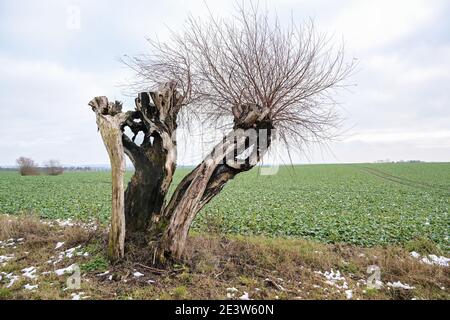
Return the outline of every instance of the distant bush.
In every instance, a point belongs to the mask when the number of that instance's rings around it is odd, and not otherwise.
[[[63,174],[64,170],[59,161],[55,160],[49,160],[45,165],[45,170],[46,174],[54,176]]]
[[[32,176],[39,175],[40,173],[36,163],[30,158],[23,157],[19,157],[16,161],[19,167],[19,173],[23,176]]]

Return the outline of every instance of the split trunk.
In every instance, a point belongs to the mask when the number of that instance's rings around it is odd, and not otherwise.
[[[182,106],[183,98],[176,90],[174,84],[168,82],[158,92],[141,92],[135,100],[136,110],[123,113],[121,102],[108,102],[107,97],[96,97],[89,104],[96,114],[98,127],[111,161],[112,179],[112,212],[108,254],[113,261],[124,257],[125,241],[131,241],[149,246],[154,253],[154,263],[161,263],[182,258],[189,229],[197,213],[215,196],[219,193],[227,182],[238,174],[252,168],[260,160],[267,150],[272,140],[271,131],[272,127],[267,111],[256,105],[240,105],[233,108],[234,128],[193,171],[188,174],[179,184],[170,199],[166,201],[167,195],[176,167],[176,138],[177,116]],[[125,153],[134,165],[135,171],[124,192]],[[134,139],[141,131],[144,135],[143,141],[139,146]],[[124,133],[127,127],[134,133],[132,139]]]

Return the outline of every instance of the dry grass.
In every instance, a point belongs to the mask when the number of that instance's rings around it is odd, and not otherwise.
[[[32,215],[24,215],[16,217],[5,215],[0,215],[0,240],[5,240],[10,238],[33,237],[40,236],[45,237],[49,235],[50,229],[48,225],[44,224],[36,217]]]
[[[105,232],[81,225],[66,227],[48,225],[31,216],[20,217],[0,216],[0,240],[25,238],[14,246],[0,247],[0,255],[14,254],[14,258],[0,265],[0,272],[12,273],[21,277],[9,288],[5,288],[10,281],[4,277],[0,282],[0,299],[71,299],[71,294],[81,292],[92,299],[227,299],[227,288],[235,287],[238,291],[233,298],[239,298],[246,291],[252,299],[346,299],[345,289],[326,283],[326,279],[320,272],[339,270],[353,294],[353,299],[449,299],[448,289],[450,285],[448,268],[426,265],[411,257],[408,251],[400,247],[386,247],[366,248],[344,245],[329,245],[303,240],[270,239],[261,237],[224,237],[220,235],[191,235],[185,262],[161,271],[151,266],[151,256],[147,249],[130,248],[126,260],[114,266],[109,265],[104,257]],[[81,290],[65,290],[67,275],[58,276],[53,272],[46,274],[42,273],[69,266],[76,262],[82,270]],[[367,289],[365,282],[368,277],[366,270],[369,265],[378,265],[381,270],[381,280],[385,285],[380,289]],[[89,256],[66,257],[54,265],[48,264],[47,260],[54,261],[60,252],[80,245],[79,252],[88,252]],[[37,279],[23,278],[21,270],[31,266],[37,267]],[[412,290],[390,288],[385,284],[398,281],[416,288]],[[32,291],[23,289],[25,284],[37,284],[38,288]],[[55,250],[56,242],[65,242],[61,248]],[[145,275],[139,278],[132,275],[137,271]],[[97,276],[105,270],[110,272],[104,276]]]

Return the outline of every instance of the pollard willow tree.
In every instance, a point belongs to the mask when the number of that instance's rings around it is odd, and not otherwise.
[[[189,18],[182,33],[173,33],[169,42],[149,41],[152,50],[150,55],[128,57],[123,61],[137,73],[133,86],[141,91],[135,100],[135,110],[122,113],[122,105],[119,101],[111,102],[104,96],[94,98],[89,104],[96,114],[97,124],[110,158],[112,173],[112,212],[108,251],[110,259],[114,261],[123,257],[126,241],[147,245],[153,252],[153,263],[182,259],[190,226],[198,212],[221,191],[226,183],[240,173],[250,170],[264,157],[272,144],[274,128],[287,146],[297,146],[306,142],[327,139],[339,120],[333,97],[334,91],[345,86],[343,82],[352,72],[354,64],[344,62],[343,47],[335,49],[327,37],[316,32],[312,22],[298,26],[292,22],[282,27],[277,17],[271,18],[266,12],[240,7],[233,20],[218,20],[211,16],[205,21]],[[185,126],[197,120],[215,126],[216,124],[229,125],[229,132],[197,166],[179,184],[169,199],[166,199],[175,171],[177,158],[176,130],[178,125]],[[136,171],[124,191],[125,154],[132,162]],[[142,143],[136,143],[135,138],[141,132],[144,136]],[[133,138],[125,133],[126,127],[132,131]]]

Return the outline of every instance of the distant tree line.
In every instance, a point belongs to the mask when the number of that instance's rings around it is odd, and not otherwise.
[[[107,171],[111,169],[106,166],[104,167],[78,166],[62,166],[60,162],[57,160],[52,159],[44,163],[40,167],[33,159],[26,157],[21,157],[16,160],[17,166],[0,167],[0,171],[18,171],[21,175],[26,176],[32,176],[44,174],[49,175],[60,175],[66,172],[78,172],[101,171]]]
[[[374,162],[377,163],[422,163],[426,161],[416,160],[406,160],[392,161],[388,159],[384,160],[378,160]]]
[[[25,157],[21,157],[16,160],[18,167],[19,173],[23,176],[34,176],[38,175],[43,174],[54,176],[63,174],[64,169],[58,160],[53,159],[46,162],[44,164],[42,167],[39,167],[37,163],[33,159]]]

